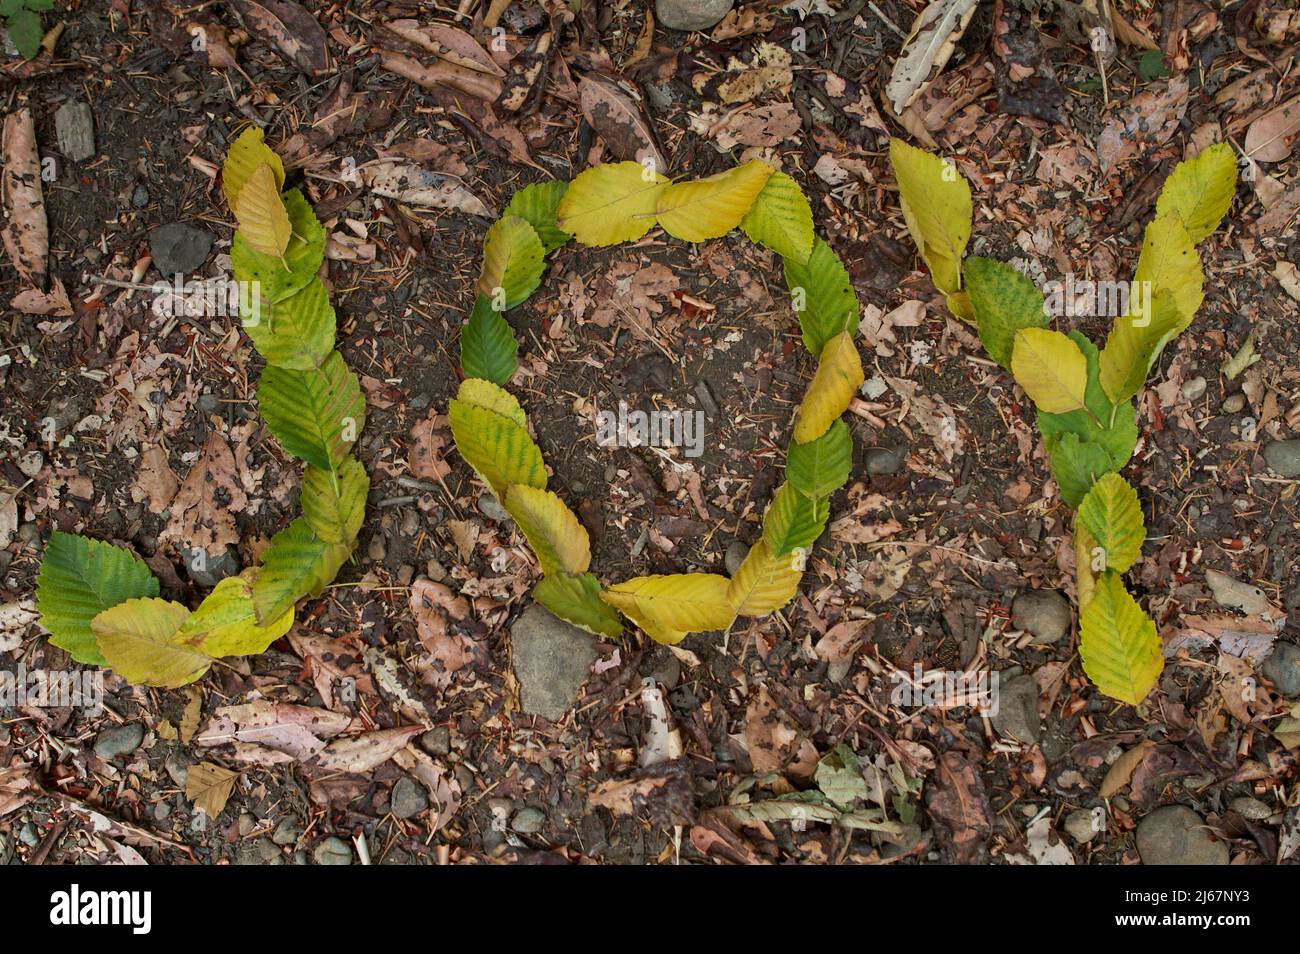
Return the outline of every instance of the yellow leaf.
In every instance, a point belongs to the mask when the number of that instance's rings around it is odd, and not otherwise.
[[[557,208],[557,226],[572,235],[582,244],[590,246],[608,246],[641,238],[655,223],[655,212],[660,194],[667,188],[668,179],[636,162],[629,161],[592,167],[577,176],[570,184]]]
[[[656,641],[670,644],[678,642],[691,632],[722,630],[729,628],[736,615],[728,595],[729,578],[717,574],[690,573],[684,574],[642,576],[614,585],[601,593],[601,598],[637,624]]]
[[[762,616],[784,607],[796,594],[802,575],[802,558],[795,553],[777,557],[761,538],[751,549],[729,584],[728,598],[738,615],[751,616]]]
[[[1108,570],[1098,578],[1092,598],[1080,614],[1080,634],[1079,651],[1085,673],[1102,692],[1115,699],[1135,705],[1141,702],[1153,688],[1163,667],[1161,641],[1154,622],[1148,618],[1124,587],[1117,572]]]
[[[455,399],[450,402],[448,416],[456,448],[498,499],[504,498],[511,484],[520,484],[541,488],[546,484],[546,469],[540,450],[532,440],[525,426],[490,410]]]
[[[1141,309],[1130,306],[1126,314],[1116,318],[1098,359],[1100,383],[1109,399],[1115,404],[1127,401],[1142,389],[1151,368],[1165,346],[1176,334],[1182,322],[1173,292],[1163,288],[1153,301],[1143,301]]]
[[[961,288],[961,261],[972,229],[972,202],[969,184],[953,164],[897,139],[891,139],[890,158],[899,187],[900,203],[907,226],[930,271],[935,287],[951,296]],[[969,313],[969,302],[959,302],[958,307]]]
[[[103,611],[92,619],[91,626],[101,652],[111,668],[131,683],[175,688],[192,682],[206,672],[213,659],[198,651],[173,644],[172,640],[190,613],[184,605],[158,598],[137,598],[128,600]]]
[[[1013,376],[1040,410],[1050,413],[1064,413],[1083,408],[1087,381],[1087,360],[1077,344],[1061,333],[1049,329],[1028,327],[1020,329],[1014,338],[1011,365]]]
[[[174,645],[194,650],[211,657],[222,657],[254,654],[262,652],[291,628],[294,618],[294,610],[292,606],[278,618],[265,626],[258,625],[252,597],[252,580],[255,570],[247,570],[239,576],[224,578],[184,622],[171,641]]]
[[[232,143],[222,168],[222,184],[228,205],[233,212],[240,191],[254,171],[263,164],[270,165],[275,178],[277,191],[283,188],[285,175],[281,159],[264,141],[264,131],[251,125]]]
[[[801,444],[820,438],[848,407],[859,388],[865,380],[860,358],[853,336],[849,331],[844,331],[827,342],[819,356],[817,370],[799,409],[794,428],[794,439]]]
[[[774,172],[773,168],[760,160],[753,160],[745,164],[700,180],[677,183],[669,186],[659,195],[656,210],[658,222],[669,234],[690,242],[700,242],[724,235],[741,223]]]
[[[1186,229],[1193,244],[1198,243],[1216,229],[1229,208],[1236,191],[1237,167],[1232,147],[1225,143],[1218,143],[1205,149],[1194,158],[1180,162],[1164,183],[1156,207],[1156,218],[1171,214],[1177,215]]]
[[[256,252],[275,257],[283,256],[292,235],[292,227],[271,166],[265,163],[254,170],[240,191],[234,208],[241,236]]]
[[[553,573],[580,574],[587,570],[591,557],[588,534],[577,518],[558,496],[546,490],[515,483],[507,491],[503,505],[519,526],[537,557],[543,573],[549,575]]]
[[[1076,562],[1076,580],[1079,608],[1081,612],[1092,599],[1098,575],[1092,568],[1093,553],[1099,545],[1083,524],[1076,517],[1073,535],[1073,543]]]
[[[487,380],[475,378],[466,378],[458,388],[456,399],[491,411],[507,418],[522,426],[527,424],[526,414],[516,398],[506,390]]]
[[[1142,292],[1153,302],[1162,290],[1169,290],[1173,295],[1179,315],[1179,322],[1175,329],[1175,334],[1182,331],[1192,320],[1203,299],[1204,276],[1195,246],[1180,216],[1171,214],[1155,218],[1145,229],[1143,245],[1134,277]]]

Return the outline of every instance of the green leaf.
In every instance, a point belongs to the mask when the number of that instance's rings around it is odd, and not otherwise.
[[[836,420],[824,435],[803,445],[792,441],[787,450],[786,479],[800,493],[811,498],[826,498],[847,482],[852,466],[852,441],[848,425],[842,420]]]
[[[1136,491],[1118,473],[1109,473],[1100,478],[1087,493],[1079,507],[1078,520],[1102,549],[1105,557],[1105,568],[1121,573],[1129,569],[1140,557],[1145,534],[1144,519]]]
[[[477,288],[478,296],[487,296],[502,310],[513,308],[527,299],[539,284],[545,266],[543,245],[534,229],[525,219],[515,216],[505,216],[491,226],[484,239],[482,269]]]
[[[336,472],[308,465],[304,473],[300,499],[303,510],[303,517],[315,535],[327,543],[352,544],[355,540],[364,517],[365,504],[370,485],[369,477],[361,463],[354,458],[346,458]]]
[[[352,544],[329,543],[315,536],[305,518],[299,517],[273,537],[270,545],[262,556],[262,564],[257,568],[252,588],[252,595],[257,621],[261,626],[268,626],[293,607],[297,600],[305,596],[316,596],[333,580],[352,551]]]
[[[1163,667],[1161,644],[1154,622],[1146,616],[1124,587],[1115,570],[1108,570],[1099,577],[1092,598],[1080,614],[1080,636],[1079,651],[1085,673],[1104,694],[1135,706],[1144,699],[1154,686]]]
[[[503,217],[517,216],[528,222],[533,228],[542,244],[546,254],[566,244],[572,236],[558,227],[557,220],[558,207],[570,184],[565,180],[553,180],[531,185],[517,191],[503,212]]]
[[[174,688],[193,682],[206,672],[212,661],[210,657],[191,648],[174,644],[172,639],[190,614],[185,605],[157,598],[136,598],[105,610],[92,619],[91,626],[108,666],[131,683]]]
[[[294,238],[290,239],[283,259],[264,255],[252,248],[237,230],[234,236],[231,251],[232,271],[237,281],[259,283],[259,294],[263,302],[277,302],[295,293],[314,278],[323,260],[326,233],[299,189],[292,189],[283,196]]]
[[[540,581],[534,592],[535,598],[553,614],[593,634],[615,638],[622,633],[622,625],[617,613],[600,598],[601,586],[591,573],[583,573],[577,575],[549,574]]]
[[[8,15],[7,28],[10,39],[22,57],[29,60],[35,57],[40,51],[44,33],[39,15],[26,9]]]
[[[502,314],[494,309],[490,297],[480,294],[476,299],[473,310],[459,337],[461,353],[461,368],[467,378],[479,378],[501,385],[506,384],[517,368],[518,344],[511,327]]]
[[[134,598],[159,596],[159,584],[145,563],[129,551],[101,541],[55,530],[43,557],[37,581],[36,596],[41,625],[51,634],[50,642],[70,653],[79,663],[102,666],[106,664],[91,629],[91,622],[100,612]]]
[[[266,626],[258,625],[252,594],[252,582],[256,577],[256,570],[247,570],[241,575],[223,579],[183,623],[169,642],[214,658],[261,653],[291,628],[294,618],[293,606]]]
[[[457,450],[499,499],[504,498],[511,484],[522,484],[537,488],[545,488],[546,473],[541,451],[532,440],[525,426],[486,408],[454,398],[450,403],[448,416]]]
[[[336,318],[323,283],[314,275],[302,288],[277,302],[254,300],[250,292],[246,302],[250,306],[242,319],[242,327],[268,365],[299,370],[318,368],[334,348]]]
[[[1053,476],[1056,480],[1063,500],[1071,507],[1078,507],[1097,479],[1117,469],[1111,456],[1101,444],[1083,441],[1075,434],[1066,432],[1049,441],[1045,441]]]
[[[1033,282],[1005,263],[973,255],[965,261],[964,277],[976,320],[979,337],[990,357],[1007,370],[1011,369],[1012,346],[1016,333],[1023,328],[1045,328],[1049,323],[1043,294]]]
[[[890,144],[890,160],[898,182],[901,208],[908,228],[930,271],[935,287],[949,295],[959,291],[961,283],[961,260],[972,230],[972,202],[969,184],[952,163],[893,138]]]
[[[1099,357],[1099,376],[1104,389],[1112,401],[1127,401],[1141,390],[1153,366],[1166,345],[1177,333],[1182,322],[1173,293],[1167,289],[1161,289],[1154,301],[1145,300],[1144,307],[1116,319]]]
[[[316,369],[300,370],[272,367],[264,369],[257,391],[260,409],[268,427],[288,452],[321,469],[336,470],[348,454],[365,423],[365,404],[357,377],[347,366],[341,355],[336,350]]]
[[[848,274],[837,254],[819,237],[814,237],[812,249],[805,265],[788,257],[784,262],[785,278],[800,323],[804,344],[813,355],[819,355],[827,342],[846,330],[855,335],[859,321],[859,303]]]
[[[1172,214],[1178,216],[1188,233],[1193,244],[1197,244],[1218,228],[1235,195],[1237,167],[1232,147],[1225,143],[1219,143],[1208,147],[1193,158],[1179,163],[1164,183],[1156,205],[1156,218]]]
[[[778,171],[772,174],[750,209],[740,223],[740,227],[751,240],[772,250],[782,257],[799,265],[806,265],[813,249],[814,231],[812,213],[808,200],[792,177]]]
[[[1139,75],[1144,82],[1150,82],[1156,79],[1171,75],[1169,69],[1165,66],[1163,53],[1159,49],[1146,50],[1139,58],[1138,65]]]
[[[772,554],[777,557],[783,557],[796,550],[807,550],[824,530],[829,512],[829,501],[825,498],[811,498],[800,493],[790,483],[783,483],[777,491],[764,516],[763,535]]]

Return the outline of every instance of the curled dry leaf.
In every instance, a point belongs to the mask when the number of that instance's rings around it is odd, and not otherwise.
[[[231,6],[249,33],[266,43],[297,68],[311,75],[323,73],[329,68],[330,62],[327,47],[327,35],[315,17],[299,4],[290,0],[231,0]]]
[[[886,95],[895,112],[899,115],[920,96],[946,65],[968,25],[978,4],[978,0],[934,0],[917,17],[892,72],[886,88]]]
[[[666,164],[655,144],[649,127],[637,102],[613,82],[590,75],[579,79],[578,86],[583,114],[589,124],[604,141],[615,159],[643,162],[652,157],[657,172],[666,173]]]
[[[405,747],[410,738],[425,731],[420,725],[400,728],[380,730],[333,740],[309,763],[309,767],[324,772],[340,772],[352,774],[359,774],[371,771],[388,760]]]
[[[20,109],[6,116],[3,129],[3,205],[5,217],[3,241],[11,262],[26,283],[43,289],[48,265],[49,241],[33,119],[30,109]]]
[[[383,68],[406,78],[427,89],[446,87],[471,95],[487,102],[494,101],[502,89],[502,82],[499,78],[440,59],[428,64],[423,64],[411,56],[391,51],[383,50],[380,55]]]
[[[393,159],[378,159],[362,165],[359,169],[365,183],[375,194],[412,206],[459,211],[469,214],[489,218],[496,214],[458,179],[426,170],[417,164]]]
[[[473,71],[502,78],[506,73],[502,69],[473,37],[464,31],[454,27],[434,24],[422,24],[412,19],[399,19],[383,24],[383,29],[451,64]]]

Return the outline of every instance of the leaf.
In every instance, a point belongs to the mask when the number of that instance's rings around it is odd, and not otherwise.
[[[961,262],[972,228],[972,200],[968,182],[951,163],[897,139],[890,139],[890,158],[899,186],[901,208],[908,228],[930,271],[935,287],[949,295],[959,291],[961,283]]]
[[[1077,344],[1060,332],[1034,327],[1021,329],[1015,334],[1012,357],[1012,372],[1016,380],[1039,409],[1051,413],[1063,413],[1086,407],[1084,398],[1087,384],[1087,360]]]
[[[1099,574],[1091,568],[1094,549],[1098,546],[1097,542],[1076,517],[1073,535],[1073,544],[1076,562],[1076,582],[1080,612],[1084,609],[1091,600],[1095,592],[1096,582]]]
[[[1151,370],[1167,343],[1177,334],[1181,320],[1173,293],[1168,289],[1162,289],[1148,308],[1142,308],[1136,313],[1132,310],[1115,320],[1105,345],[1098,358],[1100,381],[1108,397],[1115,402],[1127,401],[1141,390]]]
[[[364,517],[364,512],[370,481],[363,465],[354,458],[346,458],[335,472],[310,465],[305,469],[300,496],[304,519],[314,534],[324,542],[350,544],[355,541]]]
[[[37,580],[36,596],[41,625],[51,634],[49,642],[67,651],[80,663],[104,666],[105,660],[98,648],[90,623],[100,612],[134,598],[159,596],[159,584],[145,563],[128,550],[97,540],[56,530],[52,534],[43,557]]]
[[[228,802],[240,773],[209,762],[202,762],[189,766],[187,771],[185,789],[185,797],[208,819],[216,819]]]
[[[814,231],[812,213],[808,200],[793,178],[782,172],[774,171],[739,224],[741,228],[751,240],[772,250],[787,260],[787,275],[790,261],[800,265],[806,264],[813,249]]]
[[[294,0],[230,0],[230,4],[247,30],[291,64],[311,76],[316,76],[329,69],[330,61],[327,45],[327,35],[321,25],[307,8]]]
[[[509,486],[503,504],[523,532],[543,571],[548,576],[554,573],[579,574],[587,570],[591,557],[588,535],[576,516],[557,495],[543,489],[517,483]]]
[[[1255,162],[1280,162],[1288,158],[1293,148],[1292,138],[1300,134],[1300,95],[1278,105],[1253,120],[1248,128],[1243,146],[1244,155]]]
[[[815,237],[805,265],[788,258],[784,261],[785,280],[792,297],[805,345],[814,356],[820,355],[827,341],[844,332],[856,333],[859,322],[859,303],[847,271],[836,253],[819,237]]]
[[[1104,568],[1121,573],[1129,569],[1140,557],[1145,534],[1144,519],[1136,491],[1118,473],[1110,473],[1101,477],[1088,492],[1079,507],[1078,521],[1102,549],[1105,559]]]
[[[249,246],[261,254],[278,258],[285,254],[292,232],[288,212],[281,198],[272,167],[265,164],[256,168],[240,190],[237,202],[233,210],[239,223],[239,231]]]
[[[365,403],[358,380],[339,353],[334,350],[318,369],[297,370],[270,366],[264,370],[257,391],[259,406],[268,427],[286,451],[321,469],[336,470],[357,439],[365,421]]]
[[[681,182],[670,185],[659,194],[656,209],[657,222],[671,235],[689,242],[701,242],[722,236],[738,226],[750,210],[774,171],[771,166],[758,159],[699,180]]]
[[[249,292],[247,303],[255,306],[245,310],[241,301],[242,327],[268,365],[301,370],[319,367],[334,348],[336,318],[323,283],[314,275],[302,288],[277,302],[263,301]]]
[[[509,419],[515,423],[526,427],[527,422],[526,414],[516,398],[503,388],[489,381],[481,379],[466,379],[459,387],[456,399],[468,404],[479,406]]]
[[[467,379],[477,377],[503,386],[512,377],[517,367],[518,344],[510,325],[499,311],[493,308],[491,298],[480,293],[477,298],[469,319],[463,327],[460,334],[461,368]]]
[[[817,369],[797,414],[794,429],[794,439],[800,443],[806,443],[820,438],[846,409],[865,379],[860,358],[852,333],[846,330],[828,341],[819,357]]]
[[[91,622],[91,627],[107,665],[130,683],[175,688],[192,682],[204,674],[211,665],[212,658],[193,649],[174,644],[171,640],[191,612],[182,604],[158,598],[135,598],[102,611]]]
[[[689,633],[728,629],[735,618],[735,613],[727,594],[729,580],[725,576],[703,573],[642,576],[611,586],[601,594],[603,600],[620,611],[658,642],[672,644],[679,642]]]
[[[991,259],[973,256],[965,260],[964,277],[974,313],[980,340],[990,357],[1005,369],[1010,370],[1015,335],[1022,328],[1045,328],[1049,322],[1043,294],[1033,282],[1008,265]]]
[[[623,628],[616,612],[600,598],[601,588],[595,577],[588,572],[577,575],[557,574],[545,576],[534,589],[534,598],[555,615],[593,634],[614,637],[622,633]]]
[[[592,167],[579,174],[570,184],[557,209],[557,224],[560,229],[573,235],[581,243],[588,246],[608,246],[641,238],[655,223],[655,213],[659,196],[667,187],[668,179],[636,162],[626,161]]]
[[[544,265],[544,250],[538,235],[527,221],[517,216],[504,216],[490,227],[484,239],[482,270],[477,287],[477,294],[501,302],[505,311],[523,302],[540,283]]]
[[[290,629],[294,620],[294,610],[292,605],[282,614],[264,626],[258,623],[252,596],[252,582],[256,577],[256,570],[248,570],[238,576],[224,578],[183,623],[170,640],[171,644],[212,657],[240,656],[261,653]]]
[[[806,551],[821,534],[825,528],[829,510],[829,501],[824,498],[811,498],[799,493],[790,483],[783,483],[778,489],[764,516],[763,525],[763,537],[772,553],[778,557],[784,557],[796,550]]]
[[[1237,174],[1237,166],[1232,147],[1225,143],[1218,143],[1204,149],[1195,157],[1179,163],[1164,183],[1156,205],[1156,219],[1172,214],[1178,216],[1194,246],[1215,231],[1230,207],[1235,194]]]
[[[837,419],[821,437],[806,443],[792,442],[787,451],[786,478],[793,487],[803,495],[814,498],[827,497],[847,482],[852,466],[852,441],[847,423]]]
[[[314,535],[304,517],[299,517],[275,535],[264,553],[252,584],[253,601],[258,623],[265,626],[278,619],[302,597],[318,595],[334,578],[352,551],[352,545],[327,542]]]
[[[1152,302],[1166,289],[1173,293],[1180,319],[1175,333],[1182,331],[1192,320],[1203,299],[1204,274],[1195,247],[1178,214],[1155,218],[1147,226],[1134,280]]]
[[[1108,473],[1118,469],[1111,456],[1101,444],[1082,440],[1075,433],[1067,432],[1050,441],[1045,441],[1049,456],[1052,473],[1057,483],[1063,500],[1071,507],[1078,507],[1096,480]]]
[[[40,52],[44,32],[39,14],[27,9],[19,9],[7,16],[6,25],[9,38],[18,52],[24,59],[31,60]]]
[[[1139,704],[1153,688],[1163,667],[1161,644],[1154,622],[1148,618],[1126,590],[1115,570],[1107,570],[1098,579],[1093,597],[1081,613],[1079,651],[1085,673],[1101,692],[1113,698],[1134,705]]]
[[[901,49],[885,91],[896,114],[900,114],[919,97],[947,63],[964,33],[978,5],[978,0],[932,0],[917,16]]]
[[[542,489],[546,482],[545,466],[540,450],[530,437],[524,425],[485,408],[454,398],[450,403],[448,416],[455,444],[461,455],[499,499],[504,498],[511,484],[521,484]]]
[[[236,231],[231,246],[232,273],[239,282],[257,282],[262,302],[277,302],[293,294],[315,278],[323,260],[325,245],[324,229],[299,189],[291,189],[282,196],[293,233],[282,259],[261,253],[252,247],[240,231]]]
[[[275,188],[277,193],[284,188],[285,174],[280,157],[265,143],[263,130],[250,124],[231,145],[222,168],[222,185],[228,206],[234,211],[240,191],[256,169],[263,165],[269,165],[275,178]]]
[[[515,192],[503,213],[503,217],[516,216],[525,220],[534,228],[546,254],[568,243],[572,236],[557,225],[557,209],[570,184],[563,180],[553,180],[528,186]]]
[[[753,616],[764,616],[785,606],[795,595],[802,577],[803,560],[801,555],[775,556],[764,538],[760,540],[750,550],[728,586],[728,598],[738,615]]]

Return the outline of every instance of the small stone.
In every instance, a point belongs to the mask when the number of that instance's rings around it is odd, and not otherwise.
[[[655,12],[657,22],[665,28],[687,32],[704,30],[712,27],[722,20],[732,8],[735,0],[656,0]]]
[[[123,725],[111,727],[103,730],[97,735],[94,747],[95,754],[102,759],[106,760],[135,751],[142,743],[146,732],[142,723],[128,723]]]
[[[1078,810],[1069,814],[1066,818],[1064,825],[1065,830],[1077,843],[1084,844],[1090,842],[1098,833],[1097,827],[1094,820],[1095,816],[1091,810]]]
[[[429,754],[435,756],[445,756],[451,753],[450,728],[446,726],[438,726],[422,734],[419,741],[422,748]]]
[[[884,476],[897,474],[903,465],[905,454],[901,450],[890,448],[873,447],[866,450],[865,455],[865,468],[868,475]]]
[[[302,833],[302,829],[295,817],[287,816],[278,823],[271,836],[271,841],[278,846],[288,846],[296,843]]]
[[[1242,393],[1238,392],[1230,395],[1225,399],[1222,405],[1222,410],[1227,414],[1236,414],[1243,410],[1245,403],[1245,398]]]
[[[1182,388],[1183,395],[1190,401],[1196,401],[1204,395],[1207,389],[1207,380],[1202,376],[1197,376],[1185,382]]]
[[[381,533],[377,532],[370,538],[367,549],[367,554],[370,560],[377,562],[381,562],[385,559],[387,550],[384,538]]]
[[[185,565],[188,575],[194,584],[204,587],[214,587],[222,580],[238,574],[242,568],[238,550],[233,546],[227,546],[224,550],[216,554],[200,554],[195,551],[189,551],[186,555]]]
[[[539,808],[527,807],[516,813],[511,824],[514,831],[521,834],[534,834],[541,831],[546,821],[546,815]]]
[[[74,162],[81,162],[95,156],[95,142],[93,114],[88,104],[83,102],[68,102],[61,106],[55,114],[56,140],[60,151],[65,158]]]
[[[169,817],[173,808],[170,803],[166,801],[160,801],[154,807],[153,814],[156,820],[160,822],[165,822]]]
[[[316,865],[350,865],[352,861],[352,847],[338,837],[331,836],[318,843],[313,850],[312,855]]]
[[[1229,847],[1208,829],[1199,815],[1183,805],[1169,805],[1157,809],[1142,819],[1137,828],[1136,837],[1138,852],[1144,865],[1227,865],[1229,861]]]
[[[170,778],[177,787],[183,789],[186,785],[188,778],[188,770],[189,762],[183,751],[174,750],[168,753],[164,761],[164,768]]]
[[[749,552],[750,546],[739,540],[730,542],[725,554],[724,563],[728,575],[733,576],[737,573]]]
[[[392,814],[401,819],[411,818],[423,811],[428,807],[427,795],[423,785],[409,775],[403,775],[393,787],[390,802]]]
[[[213,241],[212,232],[183,223],[172,223],[153,229],[148,236],[154,265],[166,279],[178,274],[186,275],[200,268],[208,257]]]
[[[596,657],[593,637],[584,631],[556,617],[540,605],[532,605],[511,626],[511,639],[514,670],[520,685],[521,705],[524,712],[554,721],[560,720],[574,703]]]
[[[283,857],[279,847],[269,839],[263,837],[257,839],[254,843],[255,849],[262,860],[266,863],[283,863]]]
[[[1069,632],[1072,620],[1071,604],[1056,590],[1027,590],[1017,596],[1012,605],[1013,627],[1028,632],[1035,637],[1035,643],[1046,644],[1056,643]]]
[[[240,836],[245,837],[251,834],[258,826],[258,820],[251,814],[246,812],[241,814],[238,820],[238,829]]]
[[[19,841],[23,844],[29,847],[36,847],[39,843],[39,834],[34,824],[29,822],[23,824],[19,832]]]
[[[1274,814],[1273,809],[1266,803],[1254,797],[1239,797],[1233,799],[1230,804],[1231,808],[1244,818],[1251,821],[1262,821]]]
[[[145,185],[142,183],[137,185],[133,191],[132,198],[132,205],[136,208],[144,208],[148,206],[150,198],[149,191]]]
[[[505,522],[509,520],[509,514],[490,492],[484,492],[478,499],[478,509],[486,518],[500,522]]]
[[[28,522],[19,526],[17,533],[17,537],[19,541],[28,546],[35,548],[40,546],[41,540],[41,535],[40,530],[37,524],[33,522]]]
[[[1291,440],[1274,441],[1265,446],[1263,453],[1266,462],[1272,471],[1282,477],[1289,478],[1300,476],[1300,439],[1289,439]]]
[[[1300,695],[1300,648],[1290,642],[1279,642],[1274,645],[1272,653],[1265,660],[1261,668],[1263,673],[1274,685],[1279,693],[1288,698],[1295,698]]]
[[[1008,680],[999,682],[996,698],[996,710],[990,719],[998,732],[1026,744],[1036,743],[1040,735],[1040,719],[1038,709],[1038,687],[1031,676],[1018,676]]]

